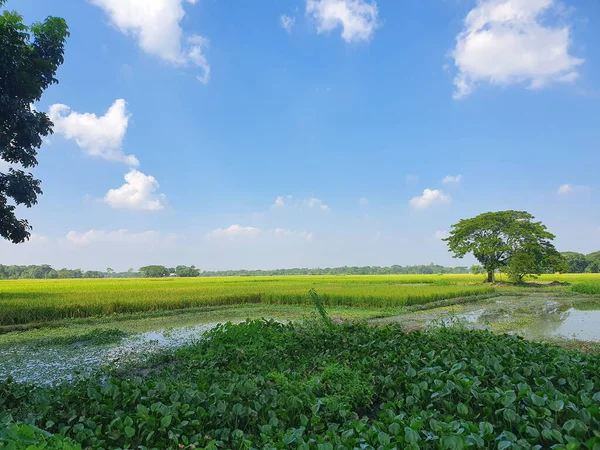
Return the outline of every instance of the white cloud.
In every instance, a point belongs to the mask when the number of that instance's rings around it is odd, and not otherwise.
[[[590,190],[589,189],[589,187],[581,185],[563,184],[558,189],[558,194],[563,195],[574,194],[578,192],[582,192]]]
[[[460,183],[462,179],[462,175],[451,176],[449,175],[445,177],[442,180],[443,183]]]
[[[147,243],[154,243],[158,241],[160,234],[154,231],[150,231],[135,233],[130,232],[126,229],[122,229],[110,232],[92,229],[86,232],[80,233],[73,231],[68,232],[66,236],[67,241],[76,245],[87,245],[95,243],[120,243],[124,244]]]
[[[435,231],[435,239],[440,240],[447,238],[450,236],[450,233],[446,230]]]
[[[296,18],[283,14],[280,17],[280,24],[283,29],[289,33],[291,33],[293,27],[295,23]]]
[[[409,202],[411,206],[416,209],[425,209],[433,205],[438,204],[442,204],[451,202],[451,197],[440,190],[425,189],[422,195],[414,197]]]
[[[194,4],[197,0],[89,0],[94,4],[102,8],[110,18],[112,24],[123,33],[134,37],[144,52],[154,55],[171,64],[178,66],[195,66],[201,68],[204,73],[197,78],[204,83],[208,81],[210,68],[202,51],[208,42],[206,38],[197,35],[193,35],[186,40],[187,45],[183,45],[183,31],[181,27],[181,22],[185,15],[183,2]]]
[[[154,194],[159,187],[157,180],[152,176],[144,174],[134,169],[133,169],[125,175],[125,184],[119,188],[109,190],[103,201],[113,208],[135,209],[142,210],[159,210],[164,208],[164,204],[166,197],[162,194]]]
[[[559,187],[558,192],[560,194],[567,194],[573,192],[574,189],[572,185],[568,184],[564,184]]]
[[[359,199],[359,205],[363,207],[365,207],[369,205],[369,200],[367,198],[363,197]]]
[[[277,228],[273,231],[276,237],[295,237],[303,239],[309,242],[313,240],[314,236],[312,232],[300,231],[291,230],[287,229]]]
[[[577,67],[585,61],[571,56],[568,51],[571,43],[570,31],[567,26],[552,27],[543,22],[544,16],[549,12],[558,10],[558,2],[554,0],[478,0],[477,6],[470,11],[464,21],[464,29],[457,35],[455,48],[452,53],[458,72],[454,80],[455,89],[454,98],[458,99],[472,93],[479,83],[486,82],[496,85],[506,86],[511,84],[527,82],[532,89],[541,88],[552,82],[573,82],[578,76]]]
[[[31,234],[28,241],[25,241],[25,243],[38,244],[44,244],[48,242],[48,236],[36,234],[37,233],[31,233]]]
[[[277,196],[272,206],[275,207],[281,207],[285,206],[285,201],[283,196]]]
[[[327,210],[331,209],[327,206],[329,205],[324,204],[322,200],[317,198],[312,198],[307,201],[308,206],[311,208],[319,209],[323,210]]]
[[[215,239],[227,239],[232,240],[238,238],[252,238],[256,237],[260,233],[260,229],[255,227],[247,226],[249,227],[244,227],[238,224],[234,224],[227,228],[218,228],[207,233],[206,238],[210,240]]]
[[[125,100],[119,99],[113,103],[104,116],[98,117],[93,113],[80,113],[72,111],[67,105],[55,104],[50,107],[48,115],[54,124],[54,132],[62,135],[67,139],[75,139],[78,146],[90,155],[97,156],[108,160],[120,162],[133,166],[140,165],[135,155],[125,155],[122,150],[122,144],[128,125],[130,115],[127,113]]]
[[[8,171],[8,170],[11,166],[9,163],[0,158],[0,172],[4,172]]]
[[[348,43],[362,41],[368,41],[371,37],[378,25],[377,17],[378,13],[377,5],[374,1],[360,0],[306,0],[306,14],[314,18],[317,23],[317,30],[319,33],[326,32],[330,32],[340,26],[342,27],[342,39]]]

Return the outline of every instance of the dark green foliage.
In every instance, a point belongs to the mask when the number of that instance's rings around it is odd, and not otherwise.
[[[448,245],[450,251],[454,253],[454,257],[461,258],[471,252],[488,273],[488,281],[493,283],[495,271],[509,266],[511,258],[516,255],[519,269],[513,272],[519,272],[526,268],[532,270],[528,273],[536,273],[540,265],[546,266],[550,264],[550,254],[553,262],[560,259],[551,242],[554,237],[541,222],[533,222],[534,216],[524,211],[504,211],[483,213],[473,218],[460,220],[457,224],[453,225],[448,238],[443,239]],[[532,257],[523,257],[527,255]]]
[[[600,282],[586,282],[582,283],[578,283],[572,286],[571,289],[574,292],[591,295],[600,295]]]
[[[5,421],[4,423],[0,419],[0,449],[11,450],[81,450],[81,445],[73,442],[69,439],[53,435],[28,424],[20,423],[16,423]]]
[[[196,269],[194,265],[190,266],[178,265],[175,269],[174,273],[178,276],[181,277],[198,277],[200,273],[200,269]]]
[[[428,265],[421,265],[407,266],[393,265],[388,267],[370,266],[347,266],[328,268],[299,268],[285,269],[263,270],[239,270],[209,271],[201,272],[199,276],[272,276],[295,275],[397,275],[442,274],[465,274],[469,273],[469,269],[463,266],[451,267],[447,267],[431,263]]]
[[[37,165],[36,154],[42,143],[42,138],[52,132],[52,123],[45,113],[39,112],[31,107],[34,102],[39,101],[44,90],[57,81],[54,77],[58,68],[63,62],[64,44],[68,34],[66,22],[62,18],[49,17],[42,23],[37,23],[29,27],[22,23],[22,17],[17,13],[4,10],[0,16],[0,160],[29,169]],[[29,238],[31,228],[27,221],[16,217],[15,212],[16,206],[22,205],[30,207],[37,203],[37,196],[41,194],[40,181],[35,179],[32,174],[12,167],[5,173],[0,173],[0,236],[14,243],[21,243]],[[0,1],[1,9],[5,1]]]
[[[151,265],[145,266],[140,268],[139,270],[143,277],[152,278],[158,278],[167,277],[171,274],[171,270],[164,266],[158,265]]]
[[[584,273],[589,263],[585,255],[575,252],[561,252],[561,253],[567,265],[567,273]]]
[[[586,258],[588,264],[585,270],[585,272],[590,273],[600,273],[600,250],[599,252],[595,252],[587,255]]]
[[[14,383],[0,383],[0,415],[10,412],[15,420],[28,420],[49,432],[76,440],[85,448],[318,449],[557,449],[598,449],[600,445],[600,357],[570,352],[552,346],[529,342],[513,336],[455,329],[406,333],[397,325],[377,327],[355,324],[324,327],[257,321],[238,325],[224,324],[209,333],[206,340],[180,350],[174,358],[156,362],[164,369],[143,379],[133,373],[103,380],[32,390]]]
[[[546,243],[536,244],[532,245],[526,244],[521,248],[515,251],[510,257],[504,270],[509,276],[511,280],[517,283],[523,283],[525,276],[538,276],[543,273],[560,272],[566,271],[568,266],[564,259],[551,244]]]

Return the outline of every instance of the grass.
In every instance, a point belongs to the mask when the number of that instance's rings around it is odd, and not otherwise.
[[[13,437],[0,437],[6,448],[83,448],[276,449],[317,449],[328,450],[352,448],[377,449],[533,449],[537,448],[596,449],[600,446],[600,391],[600,355],[585,355],[544,344],[532,343],[514,336],[450,328],[404,333],[399,325],[370,326],[351,323],[324,327],[318,324],[280,324],[268,321],[254,321],[236,325],[223,325],[209,333],[209,338],[155,360],[155,370],[142,377],[133,366],[124,372],[109,373],[72,384],[37,388],[10,382],[0,382],[0,421]],[[32,436],[25,445],[18,432]],[[52,439],[57,446],[46,445]]]
[[[573,285],[571,289],[575,292],[580,293],[591,295],[600,295],[600,282],[584,282],[579,284]]]
[[[71,280],[34,280],[0,281],[0,326],[11,326],[76,318],[155,311],[164,311],[213,306],[226,306],[248,304],[279,305],[310,305],[309,289],[315,289],[328,307],[384,308],[396,308],[446,299],[491,293],[495,288],[480,284],[481,277],[458,275],[402,276],[300,276],[278,277],[225,277],[181,279]]]

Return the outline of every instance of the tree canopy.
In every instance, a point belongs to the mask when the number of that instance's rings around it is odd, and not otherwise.
[[[534,216],[524,211],[504,211],[483,213],[473,218],[460,220],[457,224],[452,226],[449,237],[444,239],[447,243],[450,251],[454,253],[454,257],[461,258],[471,252],[488,274],[487,282],[493,282],[495,271],[509,267],[512,261],[512,269],[517,273],[537,273],[545,269],[547,265],[553,264],[553,258],[560,259],[551,241],[555,238],[541,222],[534,222]]]
[[[22,23],[22,18],[18,13],[5,10],[0,15],[0,159],[10,165],[6,173],[0,172],[0,236],[14,243],[19,243],[29,239],[31,227],[26,219],[17,219],[15,211],[18,206],[30,207],[37,203],[37,196],[42,194],[40,183],[32,174],[21,169],[31,169],[37,165],[37,150],[42,146],[42,138],[52,133],[52,123],[45,113],[34,110],[33,103],[40,100],[42,94],[47,87],[58,82],[55,76],[58,67],[63,63],[64,45],[69,34],[66,22],[62,18],[48,17],[44,22],[36,23],[28,27]],[[0,9],[6,1],[0,0]]]

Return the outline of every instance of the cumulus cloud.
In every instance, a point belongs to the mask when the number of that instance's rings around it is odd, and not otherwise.
[[[54,124],[54,132],[61,135],[67,139],[74,139],[79,147],[89,155],[96,156],[112,161],[121,162],[133,166],[140,165],[135,155],[125,155],[122,150],[122,143],[127,129],[130,116],[126,109],[126,101],[118,98],[103,116],[99,117],[92,113],[79,113],[71,110],[67,105],[55,104],[50,107],[48,115]]]
[[[328,205],[324,204],[322,200],[317,198],[312,198],[307,201],[307,204],[310,208],[319,209],[326,211],[330,209]]]
[[[409,201],[411,207],[415,209],[425,209],[434,205],[438,204],[442,204],[451,202],[451,197],[440,190],[425,189],[422,195],[414,197]]]
[[[306,0],[306,14],[314,19],[317,24],[317,30],[319,33],[326,32],[330,32],[339,27],[342,28],[342,39],[348,43],[363,41],[368,41],[371,37],[378,25],[378,10],[377,5],[374,1],[360,0]]]
[[[462,175],[451,176],[449,175],[442,179],[442,182],[446,184],[449,183],[460,183],[462,179]]]
[[[286,204],[286,200],[288,200],[288,201],[292,199],[292,197],[293,196],[289,195],[286,197],[282,196],[284,195],[279,195],[275,200],[273,203],[273,207],[276,208],[283,208]]]
[[[155,194],[159,187],[157,180],[152,175],[146,175],[134,169],[125,175],[125,184],[119,188],[109,190],[104,198],[104,202],[113,208],[144,210],[158,210],[163,209],[166,198],[163,194]]]
[[[559,195],[563,195],[574,194],[578,192],[583,192],[588,190],[590,189],[586,186],[580,185],[564,184],[559,187],[557,191]]]
[[[450,233],[446,230],[435,231],[435,237],[437,240],[441,240],[449,237],[450,235]]]
[[[295,23],[296,18],[283,14],[280,17],[280,24],[281,26],[286,32],[291,33],[293,27]]]
[[[455,91],[454,98],[459,99],[473,92],[477,85],[484,82],[505,86],[512,84],[527,82],[532,89],[542,88],[552,82],[573,82],[578,76],[577,67],[585,61],[572,56],[569,52],[571,41],[569,26],[547,26],[543,20],[550,12],[557,10],[559,2],[555,0],[478,0],[477,4],[468,14],[464,21],[464,29],[456,36],[456,46],[452,53],[458,72],[454,80]]]
[[[148,231],[135,233],[125,229],[121,229],[109,232],[102,230],[96,230],[92,229],[82,233],[80,233],[73,231],[68,232],[66,236],[67,241],[76,245],[87,245],[95,243],[119,243],[123,244],[156,243],[159,239],[159,233],[155,231]],[[171,239],[172,235],[168,238]]]
[[[207,39],[197,35],[193,35],[184,41],[181,23],[185,15],[183,3],[195,4],[197,0],[90,0],[92,4],[101,7],[109,17],[112,24],[124,34],[134,37],[143,51],[156,56],[169,63],[179,67],[192,66],[199,67],[204,72],[198,78],[201,82],[207,83],[210,73],[210,67],[203,53],[208,43]]]
[[[260,233],[260,229],[255,227],[250,226],[244,227],[238,224],[234,224],[227,228],[218,228],[207,233],[206,238],[210,240],[215,239],[225,239],[232,240],[240,238],[255,238]]]

